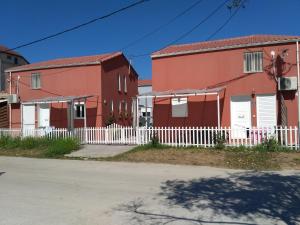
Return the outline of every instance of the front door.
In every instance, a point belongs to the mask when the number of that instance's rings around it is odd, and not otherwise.
[[[42,128],[49,127],[50,125],[50,111],[49,104],[40,104],[39,107],[39,127]]]
[[[231,98],[231,108],[230,106],[231,112],[231,122],[232,134],[232,138],[247,138],[247,128],[251,128],[251,97],[249,96],[234,96],[232,97]]]
[[[31,129],[29,130],[35,129],[35,105],[23,105],[22,108],[22,115],[23,125],[22,123],[23,130],[26,130]]]

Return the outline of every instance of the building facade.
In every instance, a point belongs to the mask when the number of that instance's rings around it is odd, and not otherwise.
[[[172,97],[163,97],[154,99],[154,126],[218,126],[217,111],[220,111],[220,126],[240,128],[255,127],[270,127],[279,125],[288,126],[297,126],[297,98],[296,94],[297,82],[296,42],[300,40],[300,36],[262,35],[248,36],[212,41],[170,46],[152,54],[153,91],[163,93],[167,91],[175,93]],[[197,96],[190,93],[184,97],[176,97],[176,93],[183,93],[183,90],[200,90],[204,92],[214,88],[219,88],[219,110],[216,96],[209,93]]]
[[[9,68],[28,64],[28,62],[23,56],[18,53],[14,51],[10,51],[7,47],[0,45],[0,97],[0,128],[8,128],[9,124],[8,110],[8,106],[7,101],[8,95],[5,91],[6,87],[5,88],[6,80],[9,78],[5,76],[5,72],[4,71]]]
[[[139,120],[140,126],[148,126],[148,127],[153,125],[153,121],[152,104],[152,98],[143,98],[139,100],[139,114],[140,118]],[[138,83],[138,91],[139,95],[144,94],[150,92],[152,92],[152,81],[150,80],[139,80]]]
[[[14,51],[9,51],[9,49],[7,47],[3,46],[0,45],[0,89],[1,91],[5,91],[6,78],[5,75],[5,70],[10,68],[13,67],[24,65],[28,64],[29,62],[22,56],[18,53]]]
[[[132,121],[131,107],[132,103],[132,97],[136,96],[138,92],[138,75],[121,52],[100,55],[58,59],[13,68],[6,70],[11,81],[7,86],[8,93],[16,96],[17,101],[11,104],[10,119],[10,127],[15,128],[30,128],[47,127],[64,128],[68,127],[69,111],[67,100],[73,103],[74,109],[71,110],[74,121],[74,127],[80,127],[84,126],[84,119],[86,119],[86,126],[93,127],[105,126],[113,123],[117,123],[123,125],[131,125]]]

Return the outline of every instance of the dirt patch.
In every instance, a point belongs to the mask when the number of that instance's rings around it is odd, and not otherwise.
[[[243,169],[262,170],[296,169],[300,169],[300,153],[296,152],[283,153],[265,152],[243,151],[237,152],[231,151],[204,149],[174,149],[156,149],[138,150],[134,150],[110,159],[108,160],[118,161],[141,162],[163,163],[174,164],[190,165],[209,166],[225,168]]]
[[[0,149],[0,156],[8,156],[25,157],[40,158],[44,157],[44,154],[45,150],[37,149],[4,149]]]

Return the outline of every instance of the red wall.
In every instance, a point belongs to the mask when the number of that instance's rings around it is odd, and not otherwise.
[[[106,104],[103,104],[103,127],[111,116],[115,119],[116,123],[124,125],[132,125],[132,117],[131,112],[132,98],[138,94],[138,76],[132,67],[129,70],[129,65],[127,61],[124,57],[118,57],[108,61],[102,65],[102,87],[101,92],[103,97],[103,101],[106,100]],[[123,101],[127,102],[127,116],[124,115],[124,106],[122,106],[122,111],[121,115],[118,111],[119,107],[119,101]],[[126,76],[127,82],[127,93],[124,92],[124,82],[123,77]],[[121,91],[118,91],[118,75],[121,75]],[[114,111],[111,115],[111,100],[113,100],[114,106]]]
[[[107,117],[107,105],[103,102],[109,96],[113,96],[116,98],[131,98],[133,94],[137,95],[137,77],[135,82],[128,82],[128,94],[124,97],[117,95],[117,76],[119,73],[128,75],[128,64],[124,56],[120,56],[113,59],[109,60],[100,65],[78,66],[74,67],[36,70],[32,71],[16,72],[12,72],[12,93],[16,93],[17,87],[17,77],[20,76],[19,87],[19,94],[21,102],[36,99],[53,96],[72,96],[93,95],[93,97],[87,99],[87,126],[95,127],[96,126],[102,126],[105,124]],[[61,128],[67,127],[67,103],[57,103],[55,104],[51,104],[50,119],[50,125]],[[20,104],[12,104],[12,115],[11,119],[13,128],[21,127],[21,121]],[[31,74],[38,71],[41,75],[41,89],[35,90],[31,88]],[[83,126],[83,119],[75,119],[75,127],[79,127]],[[124,122],[126,125],[129,120]],[[103,69],[108,67],[109,64],[109,69]],[[36,117],[36,124],[37,122],[37,115]],[[120,123],[123,121],[117,121]]]
[[[285,45],[269,46],[241,49],[236,49],[169,57],[157,58],[152,59],[153,83],[153,91],[159,91],[174,90],[190,88],[195,89],[200,89],[209,87],[226,86],[226,89],[220,94],[221,112],[221,122],[222,126],[230,126],[230,97],[243,95],[252,96],[252,125],[256,127],[256,120],[255,97],[259,94],[277,94],[276,83],[270,74],[272,62],[270,54],[272,50],[276,52],[276,55],[280,54],[284,49],[288,49],[288,54],[284,59],[283,64],[278,57],[276,62],[279,76],[296,76],[296,44],[287,44]],[[217,126],[217,108],[216,97],[208,96],[203,96],[199,97],[189,97],[188,102],[188,118],[172,118],[171,111],[170,99],[156,99],[154,107],[154,122],[155,126]],[[243,54],[250,51],[263,51],[263,65],[264,71],[260,73],[247,74],[243,72]],[[288,112],[288,124],[295,126],[297,122],[297,106],[296,102],[295,91],[285,91],[283,93]]]

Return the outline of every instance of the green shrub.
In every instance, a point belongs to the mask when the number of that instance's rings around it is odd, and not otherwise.
[[[290,149],[286,147],[282,146],[278,143],[276,139],[272,138],[268,138],[270,139],[265,139],[262,143],[258,145],[253,147],[253,150],[257,151],[274,152],[290,151]]]
[[[151,137],[151,139],[150,143],[153,148],[156,148],[160,145],[158,136],[156,134],[152,134],[154,135]]]
[[[46,151],[45,154],[46,157],[51,157],[51,158],[63,156],[63,155],[68,154],[75,150],[79,149],[80,145],[79,141],[76,139],[72,138],[68,138],[64,139],[60,138],[51,141],[49,146]]]
[[[20,148],[23,149],[32,149],[37,148],[39,147],[39,143],[38,139],[40,138],[30,137],[26,137],[22,139],[20,143]]]
[[[21,144],[21,139],[22,138],[18,137],[13,138],[11,137],[7,139],[7,142],[5,148],[8,149],[12,149],[19,148]]]
[[[216,132],[213,138],[213,140],[215,144],[215,148],[218,149],[223,149],[227,146],[225,146],[226,142],[226,137],[224,133],[220,132]]]

